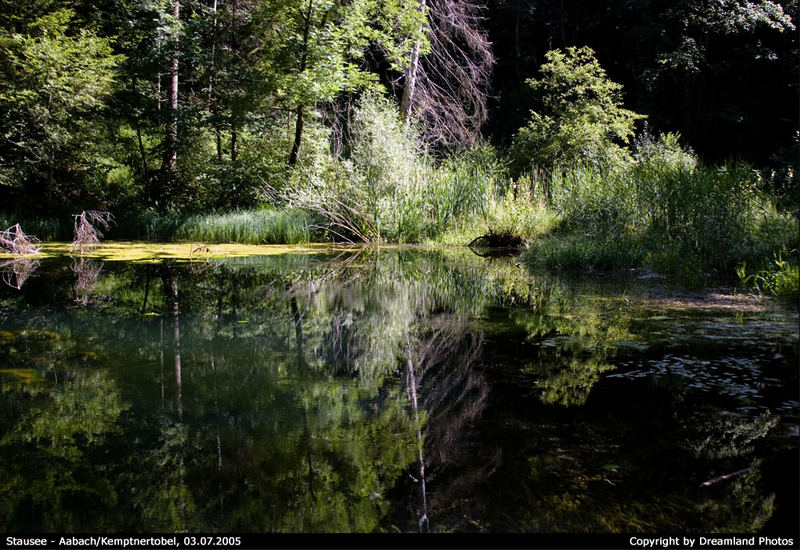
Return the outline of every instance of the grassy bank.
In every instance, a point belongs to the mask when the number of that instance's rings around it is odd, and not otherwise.
[[[263,208],[259,209],[185,216],[174,216],[152,213],[145,213],[119,220],[117,229],[110,233],[108,237],[152,241],[196,241],[210,243],[271,244],[300,244],[322,239],[322,235],[315,228],[315,217],[302,209],[293,209]]]
[[[192,241],[208,243],[272,244],[298,244],[324,240],[323,232],[316,227],[317,220],[313,214],[300,209],[262,208],[258,209],[196,215],[173,215],[145,211],[128,215],[117,214],[113,225],[105,234],[105,239],[122,240],[139,240],[155,242]],[[4,228],[19,222],[25,232],[45,241],[72,240],[72,217],[68,215],[54,218],[21,217],[5,214],[0,216],[0,223]]]
[[[550,207],[556,217],[551,232],[531,242],[523,260],[530,266],[582,271],[602,270],[607,271],[640,267],[678,274],[687,281],[700,284],[712,278],[732,278],[744,266],[753,266],[749,274],[773,271],[774,258],[781,258],[781,270],[786,271],[797,267],[798,227],[797,219],[789,213],[778,211],[772,198],[759,190],[753,172],[742,166],[705,167],[686,162],[655,162],[651,159],[641,159],[627,168],[608,171],[589,168],[578,168],[556,174],[549,181],[551,197]]]

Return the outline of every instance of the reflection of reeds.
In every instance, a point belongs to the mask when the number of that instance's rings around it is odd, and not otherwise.
[[[3,277],[3,281],[8,285],[19,290],[25,282],[38,268],[40,264],[39,260],[24,258],[14,258],[0,263],[0,268],[9,268],[8,270],[4,269]]]
[[[76,275],[74,286],[76,301],[83,305],[87,304],[89,295],[94,289],[97,283],[99,275],[102,269],[102,264],[95,261],[85,259],[82,257],[78,260],[74,260],[71,269]]]

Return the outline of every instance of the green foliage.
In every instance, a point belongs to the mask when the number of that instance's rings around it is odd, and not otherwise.
[[[575,234],[571,235],[552,235],[532,242],[524,257],[525,261],[529,266],[542,267],[546,266],[569,271],[612,271],[644,264],[648,257],[647,251],[639,240],[626,236],[611,236],[595,237],[584,234]]]
[[[654,141],[650,138],[640,141],[634,165],[611,170],[584,166],[554,173],[550,182],[553,206],[560,216],[554,236],[534,244],[527,260],[536,265],[549,265],[573,269],[616,269],[645,265],[702,278],[712,274],[732,274],[735,265],[743,261],[757,261],[793,247],[797,237],[797,222],[788,214],[778,212],[769,197],[758,190],[756,175],[748,167],[734,164],[714,168],[699,165],[691,152],[681,148],[674,135],[665,135]]]
[[[740,284],[746,288],[753,288],[756,292],[770,294],[787,301],[798,303],[800,282],[800,270],[796,264],[797,251],[795,249],[792,256],[796,263],[792,263],[783,259],[780,253],[775,256],[772,261],[766,263],[765,268],[755,271],[748,270],[746,262],[742,262],[736,269]]]
[[[261,49],[261,70],[269,80],[277,102],[290,108],[334,100],[341,91],[355,91],[365,89],[378,89],[376,74],[363,70],[360,63],[368,46],[373,45],[382,47],[393,65],[403,64],[420,30],[422,14],[413,0],[360,0],[353,2],[338,0],[293,0],[264,2],[255,16],[258,23],[268,31]]]
[[[555,167],[567,167],[577,164],[589,164],[595,166],[616,166],[627,161],[630,155],[620,146],[628,144],[633,135],[635,121],[645,117],[622,107],[621,85],[610,81],[591,49],[570,47],[566,51],[552,50],[546,54],[546,63],[541,66],[542,79],[529,79],[527,83],[538,97],[540,108],[531,112],[531,117],[527,124],[515,135],[510,153],[512,161],[517,173],[532,167],[551,169]]]
[[[44,15],[29,23],[25,34],[0,32],[0,110],[6,114],[0,122],[0,135],[4,139],[0,151],[4,160],[0,181],[13,187],[26,187],[26,193],[44,193],[47,200],[52,201],[56,193],[64,200],[70,189],[57,185],[56,178],[85,179],[85,173],[98,170],[96,123],[92,117],[104,107],[105,102],[114,89],[115,69],[122,60],[121,56],[112,54],[111,41],[87,29],[70,31],[70,22],[74,15],[71,10],[61,9]]]
[[[361,100],[352,130],[351,156],[346,160],[335,159],[321,152],[313,156],[311,163],[296,174],[286,196],[290,202],[319,213],[327,220],[326,228],[337,239],[353,239],[374,242],[418,242],[441,233],[461,218],[472,215],[484,215],[499,167],[488,147],[448,158],[437,167],[424,149],[413,128],[406,128],[395,106],[391,101],[375,95],[366,95]]]

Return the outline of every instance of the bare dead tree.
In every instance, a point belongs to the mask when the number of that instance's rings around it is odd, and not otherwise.
[[[469,146],[474,144],[480,136],[480,129],[487,117],[487,104],[492,68],[495,61],[486,32],[482,30],[484,6],[477,0],[423,0],[428,12],[427,34],[430,45],[430,53],[420,56],[418,50],[414,50],[404,75],[404,87],[401,111],[408,121],[413,117],[421,122],[423,136],[427,142],[445,146]]]
[[[73,215],[74,219],[74,224],[73,241],[71,251],[79,250],[80,254],[84,254],[84,249],[92,249],[98,245],[103,235],[100,229],[108,230],[114,221],[114,217],[110,212],[89,210],[79,214]]]
[[[38,238],[24,233],[19,224],[16,224],[1,232],[0,233],[0,246],[7,251],[13,254],[19,254],[24,255],[31,254],[35,254],[39,252],[41,248],[35,245],[41,242]]]

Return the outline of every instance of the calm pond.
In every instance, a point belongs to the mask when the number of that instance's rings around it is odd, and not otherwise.
[[[299,248],[296,253],[142,263],[56,256],[36,262],[6,264],[0,293],[0,531],[143,532],[352,532],[753,532],[798,534],[798,310],[723,289],[690,291],[648,274],[570,278],[562,274],[528,273],[515,258],[481,258],[467,250]]]

